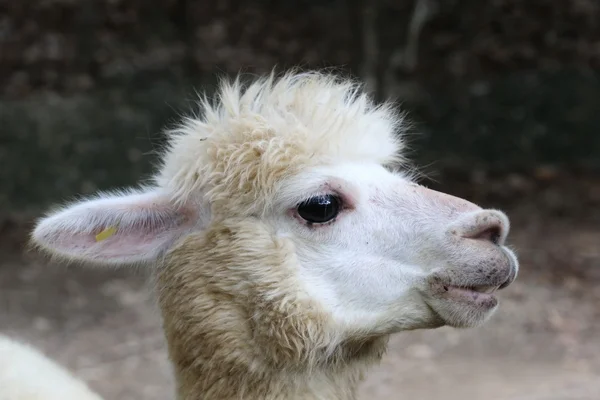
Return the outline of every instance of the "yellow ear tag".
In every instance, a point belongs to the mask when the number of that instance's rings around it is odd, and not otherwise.
[[[107,239],[114,235],[118,229],[114,226],[110,226],[105,229],[95,236],[96,242],[99,242]]]

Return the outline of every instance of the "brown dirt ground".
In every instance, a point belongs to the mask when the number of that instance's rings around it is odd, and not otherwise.
[[[510,206],[508,212],[512,219],[511,241],[520,255],[522,272],[516,283],[501,293],[501,307],[489,323],[481,328],[469,330],[443,329],[396,334],[381,365],[371,372],[361,391],[361,399],[444,399],[484,398],[488,400],[600,400],[600,225],[594,217],[575,206],[572,213],[542,209],[540,199]],[[22,253],[24,231],[13,226],[4,229],[0,243],[0,331],[24,338],[45,351],[57,361],[67,366],[108,399],[132,399],[155,400],[172,398],[173,387],[157,312],[141,271],[91,270],[49,264],[34,255]]]

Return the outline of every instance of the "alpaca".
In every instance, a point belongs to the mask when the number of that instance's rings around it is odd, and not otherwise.
[[[324,72],[289,72],[280,76],[270,75],[244,85],[238,80],[221,82],[214,102],[204,97],[200,102],[200,112],[167,133],[169,140],[150,186],[102,194],[64,206],[39,220],[32,234],[32,244],[60,259],[98,265],[145,265],[152,269],[170,357],[174,367],[178,399],[355,399],[357,387],[368,367],[380,361],[391,333],[448,326],[466,328],[483,324],[499,306],[495,291],[511,284],[518,274],[518,260],[505,244],[510,222],[502,211],[481,208],[470,202],[417,185],[406,171],[403,155],[406,120],[389,102],[377,106],[357,83]]]
[[[72,376],[69,372],[32,347],[5,336],[0,335],[0,400],[101,400],[100,396],[93,392],[81,381]]]

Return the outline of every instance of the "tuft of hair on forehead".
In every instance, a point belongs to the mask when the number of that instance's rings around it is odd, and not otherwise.
[[[234,80],[222,79],[213,100],[203,96],[198,103],[199,109],[194,115],[183,119],[179,126],[167,132],[168,139],[158,172],[155,177],[156,184],[171,193],[175,202],[187,202],[204,198],[210,202],[238,200],[237,207],[266,201],[278,182],[305,168],[343,163],[375,163],[390,167],[402,162],[404,118],[389,102],[377,104],[365,93],[360,83],[329,73],[291,71],[278,76],[273,73],[244,85],[239,75]]]

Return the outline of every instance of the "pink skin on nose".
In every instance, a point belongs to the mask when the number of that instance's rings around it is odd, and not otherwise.
[[[458,213],[464,213],[478,211],[482,209],[480,207],[464,199],[440,192],[421,186],[414,186],[415,193],[416,193],[429,200],[436,203],[441,206],[449,208]]]
[[[502,245],[506,238],[509,228],[509,223],[507,217],[501,212],[494,210],[484,210],[480,207],[466,200],[453,196],[422,187],[418,187],[415,191],[425,198],[432,201],[436,206],[445,207],[451,211],[451,214],[455,219],[450,228],[452,233],[464,238],[469,239],[481,240]]]
[[[499,244],[503,243],[508,232],[508,220],[501,212],[493,210],[484,210],[480,207],[466,200],[420,186],[413,188],[421,198],[429,201],[436,209],[447,210],[441,212],[454,221],[450,225],[451,232],[464,238],[471,239],[482,240]],[[449,209],[450,213],[446,214]]]

